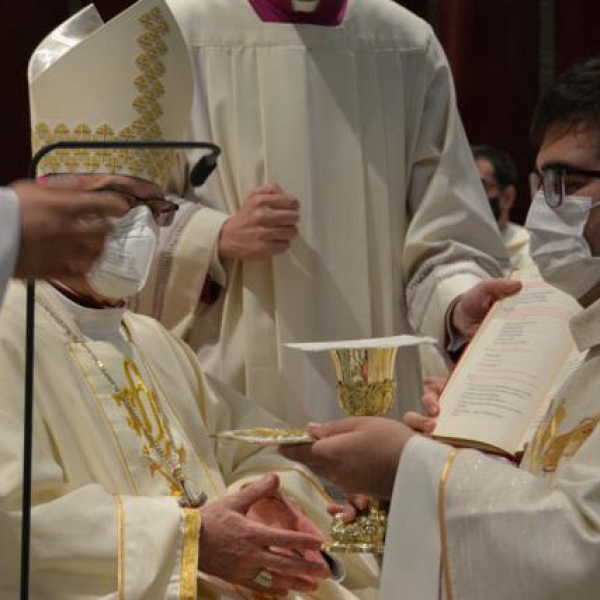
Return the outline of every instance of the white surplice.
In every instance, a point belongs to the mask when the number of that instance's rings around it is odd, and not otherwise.
[[[20,237],[20,228],[19,207],[18,200],[14,191],[8,188],[0,187],[0,305],[2,301],[7,284],[13,272],[17,256]]]
[[[145,424],[162,448],[171,440],[160,414],[160,405],[168,418],[174,443],[190,481],[214,500],[269,471],[278,472],[285,492],[295,498],[315,521],[325,529],[329,520],[324,509],[328,500],[309,473],[270,450],[257,450],[257,446],[213,441],[208,433],[233,428],[281,425],[278,420],[222,384],[204,375],[192,350],[153,320],[121,309],[88,310],[71,302],[42,282],[36,293],[54,314],[53,318],[38,301],[36,315],[35,411],[34,418],[31,598],[38,600],[121,598],[141,599],[239,597],[235,591],[196,574],[198,553],[211,551],[198,545],[199,512],[180,508],[164,468],[149,448],[148,440],[129,416],[124,396],[128,393]],[[0,599],[18,598],[23,422],[24,325],[25,287],[15,282],[9,288],[0,320],[0,543]],[[309,598],[374,598],[378,572],[373,556],[348,557],[346,587],[327,581]],[[98,359],[121,391],[118,395],[97,363]],[[64,330],[64,325],[87,343],[73,341]]]
[[[563,600],[567,599],[596,600],[600,589],[600,427],[600,310],[599,300],[571,320],[571,329],[578,348],[589,351],[585,361],[558,392],[519,469],[472,450],[458,450],[421,438],[413,438],[406,447],[398,470],[391,507],[382,577],[381,600],[429,600],[441,598],[460,600]]]
[[[390,0],[349,0],[343,22],[335,27],[261,22],[247,0],[168,0],[192,52],[196,78],[196,95],[189,137],[216,141],[223,149],[218,170],[199,191],[207,208],[187,204],[164,239],[154,278],[135,310],[151,314],[182,336],[198,352],[207,371],[229,383],[294,425],[340,415],[334,391],[334,372],[327,355],[307,355],[285,348],[284,343],[381,337],[417,331],[444,340],[444,316],[450,301],[484,277],[502,275],[497,261],[506,260],[502,241],[480,186],[458,113],[448,63],[429,25]],[[238,211],[249,190],[273,180],[300,200],[300,233],[288,252],[269,260],[222,265],[226,273],[220,273],[215,247],[223,220]],[[409,349],[399,353],[397,372],[400,399],[393,412],[419,405],[421,386],[417,350]],[[207,309],[198,301],[207,271],[226,284],[218,303]]]
[[[519,269],[525,268],[534,264],[530,254],[530,235],[526,228],[515,223],[509,222],[506,227],[502,232],[502,236],[508,253],[512,268]]]

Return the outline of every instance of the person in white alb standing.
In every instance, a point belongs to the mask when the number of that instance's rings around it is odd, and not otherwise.
[[[217,173],[202,190],[187,190],[191,199],[180,210],[173,228],[160,239],[160,254],[150,282],[132,309],[153,316],[183,338],[198,354],[207,370],[295,426],[340,414],[333,383],[333,370],[326,355],[304,355],[286,347],[285,343],[381,337],[418,331],[439,339],[441,350],[455,349],[448,339],[454,331],[468,337],[493,299],[515,290],[513,282],[484,280],[501,276],[508,260],[476,171],[457,110],[449,64],[432,30],[424,21],[390,0],[168,0],[191,51],[194,63],[196,95],[189,136],[216,141],[225,151]],[[422,391],[418,351],[410,348],[397,360],[398,401],[393,408],[394,415],[417,405]],[[210,293],[216,280],[221,286],[220,294]],[[474,298],[466,293],[478,285]]]

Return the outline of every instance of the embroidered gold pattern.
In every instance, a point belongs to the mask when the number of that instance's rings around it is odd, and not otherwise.
[[[448,544],[445,504],[448,481],[450,471],[458,454],[458,449],[452,449],[443,468],[440,480],[438,495],[438,517],[440,530],[441,544],[441,561],[443,582],[447,600],[452,600],[454,599]]]
[[[32,135],[32,145],[34,153],[46,145],[60,141],[97,141],[156,140],[164,139],[161,130],[156,121],[163,113],[160,101],[165,92],[160,80],[167,70],[161,58],[167,54],[168,48],[163,38],[170,28],[159,7],[154,7],[139,18],[144,31],[137,40],[142,52],[134,62],[141,73],[133,81],[138,94],[131,103],[139,116],[128,126],[117,132],[107,123],[95,127],[84,123],[77,124],[72,130],[63,122],[52,129],[45,121],[34,124]],[[174,160],[174,151],[170,149],[119,150],[105,149],[56,150],[43,158],[40,164],[40,172],[46,173],[107,171],[111,173],[126,172],[155,182],[163,186],[167,183]]]
[[[162,449],[165,456],[170,456],[173,450],[177,453],[180,463],[184,465],[186,457],[183,446],[174,449],[167,433],[166,426],[160,405],[154,390],[147,387],[136,364],[129,360],[124,360],[124,367],[125,376],[129,386],[122,388],[120,392],[113,394],[113,399],[118,406],[125,408],[128,414],[127,425],[140,437],[150,435]],[[142,451],[148,462],[151,475],[158,473],[169,481],[171,494],[179,497],[182,493],[179,483],[175,479],[154,456],[148,439],[147,438]]]
[[[182,600],[195,600],[197,597],[197,570],[199,550],[199,540],[201,520],[200,511],[193,509],[183,509],[183,528],[182,553],[180,573],[180,591],[179,598]]]
[[[125,537],[123,511],[122,500],[119,495],[115,495],[115,499],[117,510],[117,533],[118,555],[118,600],[125,600]]]
[[[600,420],[600,413],[582,419],[576,427],[570,431],[560,434],[556,433],[560,425],[566,417],[566,411],[563,401],[556,410],[553,415],[549,415],[546,422],[537,431],[533,441],[530,453],[531,465],[547,473],[555,472],[562,457],[573,457],[583,444],[594,431]]]

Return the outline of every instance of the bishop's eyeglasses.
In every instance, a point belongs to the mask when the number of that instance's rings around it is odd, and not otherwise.
[[[565,196],[576,195],[577,191],[588,185],[592,179],[600,179],[600,171],[575,168],[565,166],[544,168],[541,174],[537,173],[537,188],[542,190],[546,203],[552,208],[558,208],[563,202]]]
[[[123,187],[108,184],[94,189],[94,191],[108,191],[116,193],[122,196],[127,202],[130,208],[135,208],[136,206],[143,205],[148,207],[157,225],[161,227],[170,226],[174,219],[175,214],[179,208],[178,204],[164,197],[159,196],[139,197]]]

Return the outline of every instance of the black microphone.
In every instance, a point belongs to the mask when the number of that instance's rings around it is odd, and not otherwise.
[[[21,571],[20,594],[21,600],[27,600],[29,596],[31,514],[33,416],[34,349],[35,309],[35,282],[28,282],[26,302],[26,354],[24,392],[24,430],[23,453],[23,482],[21,548]],[[128,141],[121,140],[117,141],[62,141],[49,144],[41,148],[33,157],[29,167],[29,178],[36,180],[38,164],[43,157],[55,150],[66,149],[176,149],[201,149],[210,151],[199,159],[192,169],[190,175],[190,181],[195,187],[201,186],[215,168],[221,151],[217,145],[209,142],[203,142],[170,140],[150,141],[134,140]]]
[[[218,154],[212,152],[203,156],[199,159],[191,170],[189,179],[192,185],[196,187],[203,185],[203,184],[213,171],[217,165]]]

